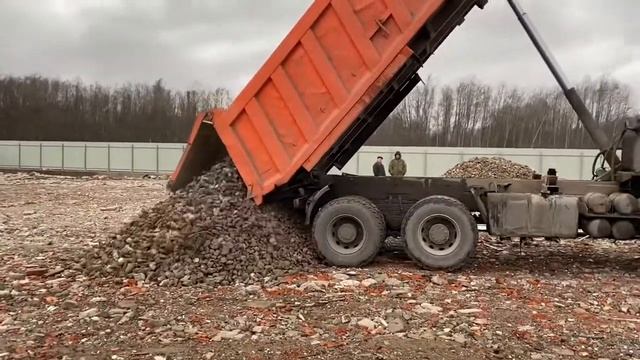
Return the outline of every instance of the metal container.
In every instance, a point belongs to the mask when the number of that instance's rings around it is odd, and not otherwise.
[[[184,174],[196,174],[213,161],[202,153],[212,152],[213,145],[201,145],[199,139],[200,127],[213,125],[248,188],[251,197],[258,203],[277,187],[285,185],[300,171],[312,171],[321,160],[331,166],[335,161],[324,158],[339,152],[341,160],[353,154],[384,119],[392,109],[389,98],[398,103],[420,80],[414,73],[453,29],[464,21],[464,16],[476,5],[483,6],[487,0],[380,0],[372,1],[350,0],[315,0],[284,40],[226,111],[214,111],[196,121],[187,151],[171,180],[183,185],[186,181]],[[397,77],[411,60],[421,63],[409,69],[411,77],[396,83]],[[417,41],[429,42],[423,52],[416,52],[412,46]],[[375,119],[365,113],[373,105],[377,115]],[[359,131],[349,131],[357,123],[362,127]]]

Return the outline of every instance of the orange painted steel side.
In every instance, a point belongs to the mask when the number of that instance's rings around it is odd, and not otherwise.
[[[441,8],[446,0],[315,0],[307,11],[226,112],[215,115],[214,125],[254,199],[258,204],[263,201],[263,197],[278,186],[286,184],[301,167],[310,171],[330,149],[380,91],[413,54],[407,45],[424,24]]]

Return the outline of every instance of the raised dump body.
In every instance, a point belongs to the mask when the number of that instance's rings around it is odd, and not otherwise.
[[[340,169],[420,80],[416,73],[421,66],[475,5],[484,6],[485,0],[315,0],[285,39],[226,111],[213,111],[198,118],[191,135],[188,148],[171,180],[175,187],[181,187],[220,157],[219,136],[247,186],[250,194],[259,205],[268,194],[287,185],[299,174],[315,171],[325,172],[335,165]],[[215,125],[216,134],[210,126]]]

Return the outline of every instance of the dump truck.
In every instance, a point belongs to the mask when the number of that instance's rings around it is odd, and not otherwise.
[[[640,222],[638,199],[640,192],[640,119],[629,119],[624,133],[613,143],[600,129],[575,89],[568,81],[517,0],[507,1],[599,149],[603,165],[593,181],[562,180],[555,169],[530,180],[373,177],[328,174],[332,168],[342,169],[363,144],[421,80],[417,73],[454,29],[461,25],[469,13],[484,8],[488,0],[315,0],[278,47],[227,109],[215,109],[198,115],[188,141],[188,146],[169,182],[170,189],[178,190],[226,156],[230,156],[247,188],[248,196],[257,204],[283,202],[303,211],[319,253],[331,264],[338,266],[361,266],[373,261],[388,235],[402,236],[408,255],[424,268],[449,270],[461,267],[473,256],[478,240],[478,224],[484,224],[490,234],[502,237],[575,238],[580,229],[595,238],[614,237],[621,240],[635,238]],[[623,150],[621,160],[616,156],[619,148]]]

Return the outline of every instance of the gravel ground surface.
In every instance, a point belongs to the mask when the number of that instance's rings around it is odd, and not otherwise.
[[[185,287],[164,287],[138,280],[88,276],[79,258],[141,211],[167,198],[162,180],[117,180],[0,174],[0,358],[83,359],[470,359],[640,359],[640,247],[638,242],[619,243],[572,240],[528,243],[502,242],[483,235],[474,264],[454,274],[425,272],[416,267],[401,254],[386,254],[367,269],[341,269],[310,267],[304,274],[273,277],[258,284],[221,287],[204,283]]]

